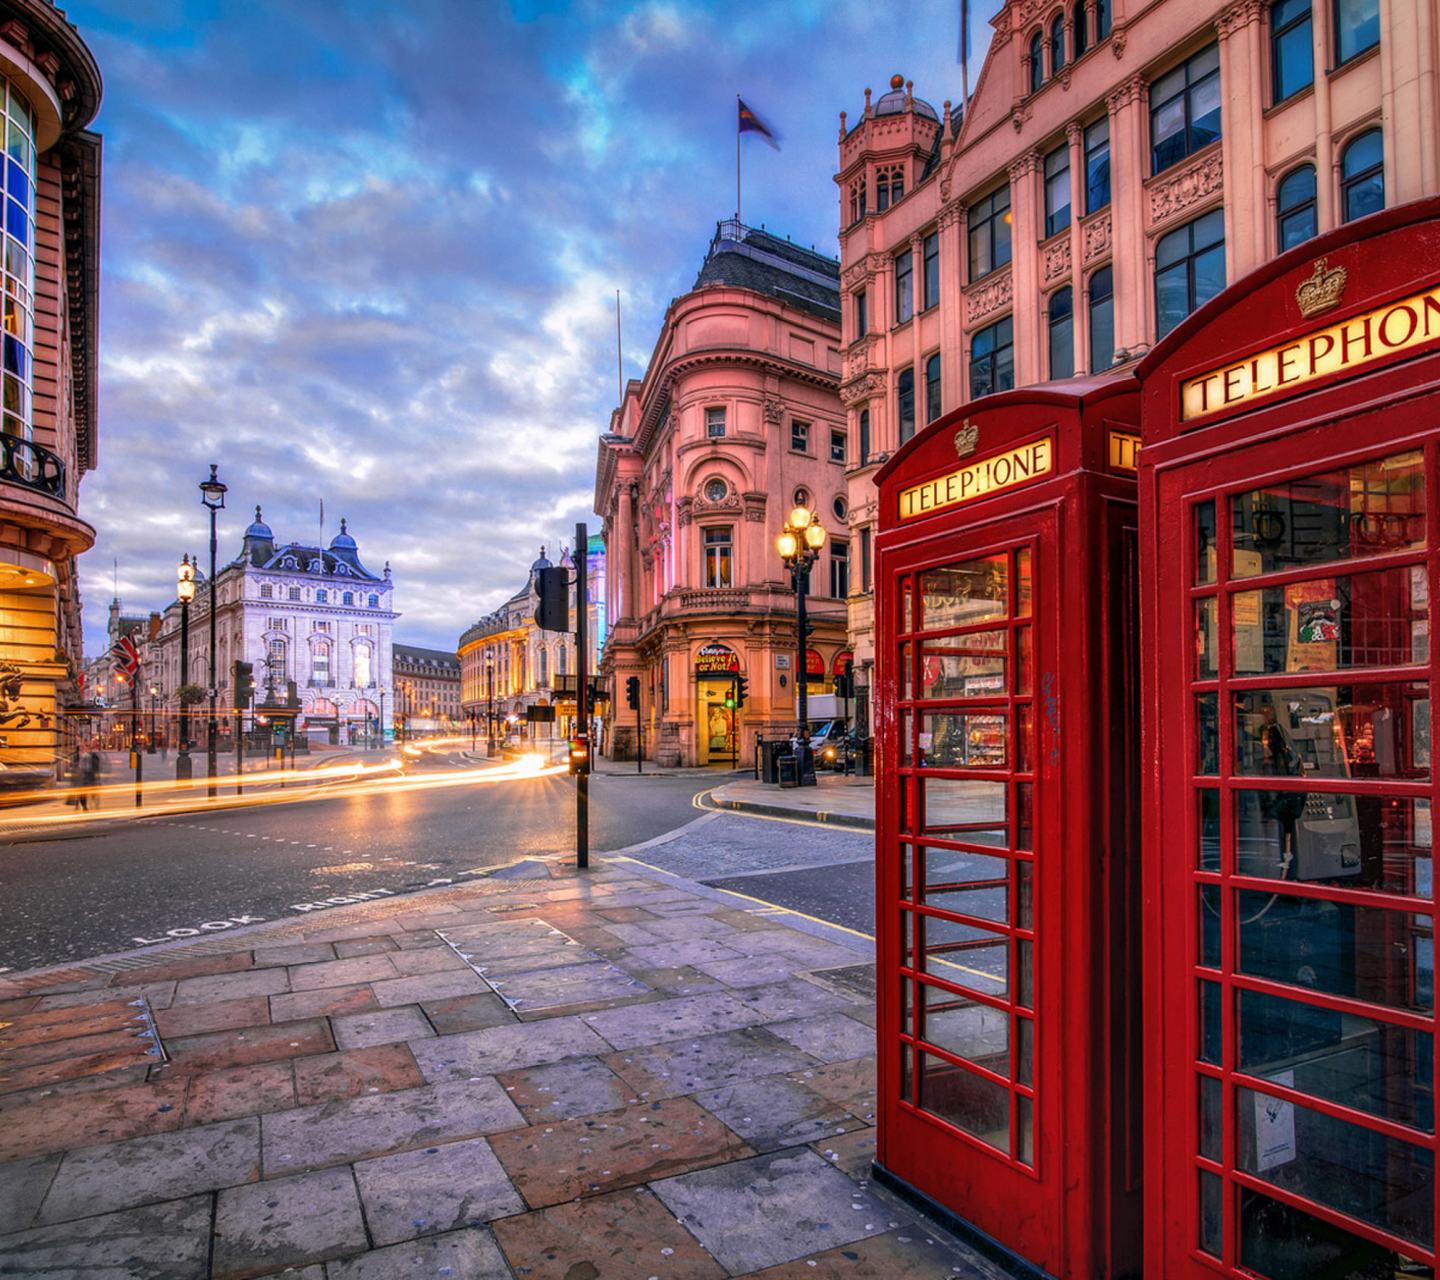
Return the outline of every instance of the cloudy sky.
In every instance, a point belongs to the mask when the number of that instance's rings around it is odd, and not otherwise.
[[[622,291],[624,376],[641,376],[669,301],[691,287],[718,218],[734,216],[736,93],[783,135],[781,152],[744,137],[743,220],[836,254],[838,112],[860,115],[866,86],[881,94],[898,71],[933,105],[959,97],[958,0],[731,0],[727,1],[477,0],[87,0],[63,6],[98,58],[106,88],[96,127],[104,136],[99,467],[83,481],[80,506],[99,538],[81,563],[88,654],[102,650],[106,609],[117,589],[127,613],[163,607],[174,595],[174,567],[185,550],[208,556],[208,522],[196,488],[215,461],[230,491],[220,527],[220,559],[231,558],[258,502],[279,540],[316,539],[323,499],[327,545],[344,516],[370,569],[393,566],[399,641],[452,649],[461,631],[515,591],[542,543],[552,550],[592,514],[595,442],[616,402],[615,292]]]

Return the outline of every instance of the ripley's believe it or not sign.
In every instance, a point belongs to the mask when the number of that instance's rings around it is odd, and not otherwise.
[[[933,480],[903,490],[899,496],[899,516],[903,521],[984,497],[1034,480],[1049,473],[1055,464],[1052,440],[1046,438],[1025,444],[971,464]]]
[[[697,676],[737,674],[741,670],[738,656],[732,649],[722,644],[714,643],[702,647],[696,654],[695,671]]]

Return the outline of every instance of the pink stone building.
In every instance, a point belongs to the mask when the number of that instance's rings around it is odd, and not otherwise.
[[[994,20],[993,40],[966,113],[946,102],[937,112],[898,75],[852,126],[842,112],[839,146],[843,355],[840,391],[847,415],[850,540],[856,551],[849,610],[858,681],[866,685],[874,662],[871,560],[875,511],[874,471],[904,440],[939,415],[991,391],[1083,374],[1124,370],[1196,307],[1280,251],[1356,217],[1440,191],[1440,118],[1436,114],[1440,23],[1433,0],[1158,0],[1008,0]]]

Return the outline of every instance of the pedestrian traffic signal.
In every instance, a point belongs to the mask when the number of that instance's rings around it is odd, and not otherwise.
[[[253,663],[237,660],[234,663],[234,706],[236,711],[242,711],[250,707],[255,686],[253,678]]]
[[[632,675],[626,679],[626,694],[628,708],[638,710],[640,706],[640,682],[638,676]]]
[[[727,709],[734,709],[736,705],[736,697],[733,684],[731,689],[727,690],[724,699],[724,704]]]
[[[735,679],[733,705],[738,708],[743,707],[748,695],[748,678],[742,674]]]
[[[574,775],[581,775],[590,773],[589,744],[587,736],[582,734],[570,739],[568,756],[569,762],[569,774]]]
[[[560,567],[538,569],[536,576],[537,603],[535,617],[537,627],[545,630],[565,632],[570,629],[569,611],[569,571]]]

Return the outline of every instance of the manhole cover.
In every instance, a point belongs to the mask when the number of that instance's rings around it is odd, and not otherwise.
[[[872,1003],[878,994],[874,963],[862,963],[832,968],[808,971],[802,976],[836,993]]]

